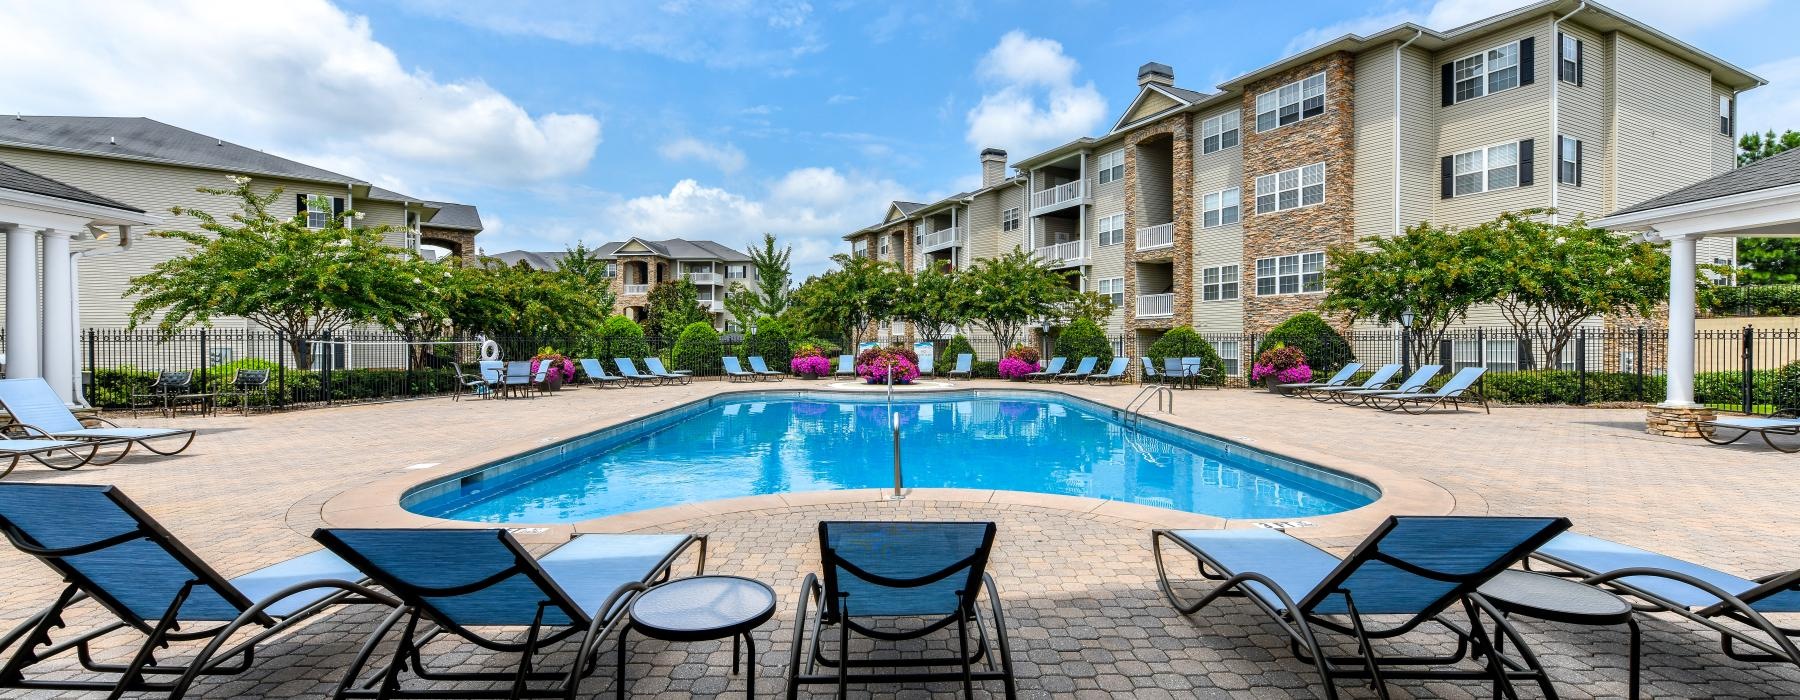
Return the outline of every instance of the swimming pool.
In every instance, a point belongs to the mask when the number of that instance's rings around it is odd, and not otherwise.
[[[893,487],[892,437],[887,402],[880,394],[773,391],[721,395],[608,428],[423,485],[408,492],[401,505],[422,516],[495,523],[565,523],[709,499],[816,490]],[[900,421],[905,486],[1015,490],[1116,500],[1228,518],[1269,519],[1327,515],[1367,505],[1380,495],[1376,487],[1360,479],[1150,419],[1128,429],[1113,408],[1051,392],[976,390],[895,396],[892,409]]]

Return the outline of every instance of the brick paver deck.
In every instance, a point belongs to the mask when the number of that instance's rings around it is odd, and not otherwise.
[[[1754,576],[1800,565],[1800,528],[1794,520],[1796,458],[1758,446],[1716,447],[1643,435],[1641,410],[1501,407],[1494,412],[1408,416],[1299,401],[1246,391],[1182,391],[1172,421],[1279,452],[1335,455],[1425,478],[1452,493],[1457,514],[1567,514],[1584,531]],[[981,503],[934,501],[840,503],[729,513],[658,525],[655,530],[710,533],[709,571],[754,576],[772,584],[783,599],[776,619],[759,631],[763,693],[781,692],[799,581],[817,566],[816,522],[822,518],[993,519],[1001,528],[992,568],[1006,606],[1023,697],[1313,697],[1318,683],[1311,669],[1288,656],[1282,636],[1247,604],[1227,600],[1190,618],[1175,614],[1155,588],[1147,521],[996,501]],[[203,429],[192,450],[179,457],[134,456],[114,465],[61,473],[26,464],[7,479],[17,481],[117,484],[228,577],[315,548],[307,534],[322,523],[321,506],[333,496],[413,468],[497,449],[519,449],[658,410],[705,394],[744,386],[699,381],[691,387],[576,391],[534,400],[463,402],[433,400],[266,415],[138,421],[140,425],[179,423]],[[1657,697],[1800,697],[1800,671],[1793,666],[1731,662],[1719,653],[1716,638],[1688,622],[1659,619],[1646,622],[1645,695]],[[382,611],[363,605],[325,616],[272,644],[246,675],[201,685],[200,697],[318,697],[328,692]],[[1565,698],[1618,697],[1625,693],[1624,633],[1521,621]],[[730,648],[720,644],[673,644],[633,639],[629,690],[634,697],[684,697],[742,693],[742,680],[727,675]],[[8,548],[0,554],[0,623],[9,627],[47,603],[59,588],[48,569]],[[510,660],[463,644],[437,643],[438,663],[507,670]],[[1396,684],[1399,697],[1485,697],[1485,685],[1437,682]],[[876,697],[954,696],[953,687],[874,687]],[[1071,393],[1118,405],[1131,398],[1135,387],[1071,389]],[[583,685],[584,697],[613,693],[612,675],[604,671]],[[1414,651],[1448,648],[1449,636],[1438,634],[1398,648]],[[101,619],[89,609],[68,619],[74,629]],[[1342,550],[1358,538],[1333,536],[1320,543]],[[1343,683],[1345,696],[1372,697],[1370,690]],[[779,388],[814,387],[792,380]]]

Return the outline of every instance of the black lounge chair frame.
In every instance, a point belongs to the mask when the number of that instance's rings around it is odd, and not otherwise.
[[[1722,425],[1709,421],[1700,423],[1701,437],[1709,443],[1717,445],[1730,445],[1753,433],[1757,433],[1770,448],[1786,453],[1800,452],[1800,445],[1789,448],[1777,444],[1770,438],[1771,434],[1792,436],[1800,434],[1800,425],[1789,427],[1774,427],[1752,428],[1730,425]],[[1800,409],[1781,409],[1766,417],[1771,419],[1790,418],[1800,418]],[[1737,435],[1729,439],[1717,439],[1718,429],[1729,429],[1742,431]],[[1710,434],[1705,428],[1713,428]]]
[[[75,445],[47,447],[25,451],[10,452],[10,460],[4,468],[0,470],[0,479],[10,474],[24,457],[29,457],[49,468],[60,471],[69,471],[91,463],[102,443],[93,441],[62,440],[58,442],[71,442]],[[47,461],[42,455],[52,454],[57,452],[66,452],[73,461],[69,463],[53,462]],[[80,452],[81,448],[86,448],[85,455]],[[6,441],[0,441],[0,445],[4,445]]]
[[[1401,410],[1412,415],[1420,415],[1440,406],[1452,408],[1460,412],[1464,404],[1479,404],[1487,414],[1491,414],[1489,403],[1476,385],[1471,387],[1442,395],[1401,396],[1381,395],[1370,395],[1365,397],[1366,404],[1385,411]],[[1384,401],[1392,403],[1384,405]]]
[[[1453,590],[1424,612],[1388,628],[1370,629],[1358,614],[1350,590],[1333,589],[1354,570],[1340,566],[1327,581],[1332,584],[1325,595],[1313,593],[1303,601],[1309,608],[1332,595],[1341,595],[1348,610],[1348,623],[1306,611],[1272,578],[1252,571],[1226,577],[1215,561],[1168,529],[1155,529],[1151,537],[1159,587],[1179,613],[1188,616],[1224,597],[1245,599],[1259,608],[1289,637],[1289,650],[1299,661],[1313,665],[1322,678],[1324,697],[1333,700],[1339,696],[1334,679],[1345,678],[1369,681],[1383,700],[1389,697],[1384,679],[1492,680],[1496,697],[1516,698],[1513,680],[1534,680],[1549,699],[1558,697],[1545,669],[1506,616],[1474,592],[1499,570],[1464,576],[1428,570],[1380,552],[1376,535],[1372,535],[1344,558],[1344,562],[1375,560],[1432,580],[1456,583]],[[1457,639],[1456,651],[1444,656],[1378,655],[1372,642],[1397,638],[1413,631],[1429,621],[1451,632]],[[1221,584],[1193,602],[1185,600],[1174,590],[1163,557],[1165,540],[1197,557],[1199,576]],[[1359,656],[1334,656],[1326,654],[1319,630],[1352,637]],[[1496,634],[1510,640],[1519,660],[1493,651],[1497,648],[1480,621],[1483,612],[1493,621]],[[1266,587],[1275,594],[1285,610],[1278,610],[1247,587],[1252,582]],[[1446,618],[1446,610],[1459,604],[1471,623],[1465,627]],[[1433,668],[1457,665],[1466,659],[1486,660],[1481,669]],[[1394,527],[1397,522],[1391,517],[1375,531],[1379,534]],[[1517,552],[1520,558],[1543,542],[1535,542]]]

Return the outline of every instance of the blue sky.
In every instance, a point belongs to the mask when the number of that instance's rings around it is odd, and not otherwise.
[[[353,175],[408,193],[477,204],[490,228],[480,239],[484,250],[552,249],[631,236],[711,238],[742,248],[767,229],[795,247],[798,273],[822,270],[843,233],[876,220],[889,199],[932,199],[971,186],[982,146],[1006,147],[1015,158],[1107,127],[1135,93],[1135,69],[1148,60],[1173,65],[1180,85],[1198,90],[1344,32],[1368,33],[1408,20],[1444,29],[1519,5],[1518,0],[1431,0],[1372,2],[1224,2],[917,2],[681,0],[606,3],[428,0],[307,0],[263,6],[182,0],[151,5],[0,0],[0,22],[22,28],[0,73],[0,110],[25,114],[144,115]],[[1746,31],[1745,26],[1792,27],[1800,20],[1800,4],[1762,0],[1617,0],[1609,4],[1774,82],[1746,96],[1741,111],[1745,128],[1800,127],[1800,53],[1781,31]]]

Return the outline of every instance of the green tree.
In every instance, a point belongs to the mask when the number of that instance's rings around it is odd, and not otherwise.
[[[600,359],[624,357],[640,359],[649,356],[651,350],[646,340],[644,330],[638,324],[622,315],[614,315],[605,320],[600,329],[596,354]]]
[[[964,335],[959,333],[954,335],[947,343],[944,354],[944,357],[952,363],[959,354],[970,354],[972,358],[978,359],[972,346],[968,339]]]
[[[240,316],[284,334],[298,368],[309,369],[312,364],[311,338],[358,323],[373,322],[391,326],[426,315],[441,317],[442,309],[436,306],[438,276],[423,274],[415,253],[385,245],[381,240],[390,227],[345,226],[345,218],[331,217],[324,228],[307,228],[304,214],[278,218],[268,208],[283,196],[279,186],[266,195],[255,194],[248,178],[232,176],[232,188],[196,188],[200,193],[237,199],[241,209],[222,221],[199,209],[175,206],[170,212],[197,220],[203,232],[153,231],[150,236],[184,242],[192,246],[186,254],[157,264],[147,273],[132,279],[125,295],[138,297],[129,319],[132,327],[159,315],[156,327],[166,335],[225,316]],[[346,212],[348,220],[361,219],[360,213]]]
[[[870,324],[893,318],[898,307],[899,280],[905,276],[889,263],[869,258],[839,254],[832,257],[839,268],[810,278],[796,290],[793,299],[797,313],[807,327],[836,337],[849,339],[851,348],[856,346],[864,329]]]
[[[1347,313],[1354,319],[1384,324],[1400,323],[1409,311],[1413,317],[1408,336],[1414,357],[1423,362],[1431,361],[1448,326],[1465,317],[1471,305],[1494,298],[1491,286],[1484,286],[1475,267],[1482,252],[1465,246],[1466,238],[1447,228],[1421,223],[1394,237],[1375,236],[1363,239],[1362,246],[1340,246],[1328,250],[1327,293],[1322,309]]]
[[[1040,264],[1032,253],[1015,248],[1012,252],[978,261],[959,276],[954,298],[960,315],[970,323],[988,332],[1001,348],[1010,348],[1020,339],[1028,325],[1046,318],[1054,318],[1077,294],[1063,275]]]
[[[581,242],[577,242],[574,246],[566,249],[564,256],[557,260],[555,272],[583,284],[591,294],[597,295],[596,305],[610,310],[616,302],[616,295],[611,289],[612,275],[608,272],[609,266],[612,262]]]
[[[1103,323],[1113,312],[1116,308],[1109,295],[1104,295],[1090,291],[1077,293],[1071,300],[1064,304],[1060,314],[1062,318],[1073,320],[1085,319],[1098,324]]]
[[[1070,358],[1071,363],[1077,361],[1081,358],[1091,356],[1098,358],[1095,371],[1103,371],[1113,358],[1112,345],[1107,339],[1103,330],[1092,320],[1085,318],[1078,318],[1057,335],[1054,354]]]
[[[905,280],[901,287],[895,314],[897,318],[912,324],[921,339],[934,342],[943,340],[945,332],[963,321],[959,307],[954,301],[957,284],[956,275],[936,266],[928,266]]]
[[[1212,344],[1204,339],[1190,327],[1182,326],[1172,329],[1150,345],[1147,351],[1148,361],[1152,362],[1159,370],[1166,367],[1165,360],[1169,358],[1199,357],[1205,367],[1212,368],[1222,380],[1225,376],[1225,364]]]
[[[740,321],[765,317],[778,317],[787,311],[790,301],[791,274],[790,269],[791,247],[778,248],[773,234],[765,233],[761,247],[751,247],[746,250],[755,276],[747,285],[728,294],[724,303],[732,316]]]
[[[655,285],[647,296],[644,330],[650,337],[663,338],[677,334],[693,323],[708,321],[709,313],[699,306],[697,286],[685,279],[679,279]]]
[[[1298,348],[1305,356],[1308,364],[1315,372],[1332,373],[1355,359],[1354,352],[1348,342],[1318,314],[1309,312],[1295,315],[1283,321],[1268,331],[1259,342],[1255,351],[1257,356],[1278,344]]]
[[[671,360],[675,366],[671,368],[692,371],[703,376],[717,375],[720,371],[722,353],[720,337],[708,321],[698,321],[685,326],[674,344]]]
[[[1736,243],[1737,259],[1741,269],[1736,272],[1741,283],[1755,285],[1795,283],[1800,280],[1800,239],[1788,238],[1737,238]],[[1763,134],[1747,133],[1739,139],[1738,166],[1742,166],[1800,146],[1800,132],[1786,130],[1778,137],[1772,129]]]
[[[468,332],[484,334],[502,342],[507,356],[532,354],[539,345],[549,342],[565,345],[593,335],[611,311],[610,295],[596,293],[590,282],[577,274],[537,270],[522,262],[510,266],[495,258],[482,258],[478,266],[446,268],[453,273],[445,298],[448,314],[456,327]]]
[[[1800,132],[1786,130],[1778,136],[1773,130],[1768,130],[1765,134],[1747,133],[1740,138],[1738,143],[1739,151],[1737,162],[1740,167],[1748,164],[1800,146]]]

